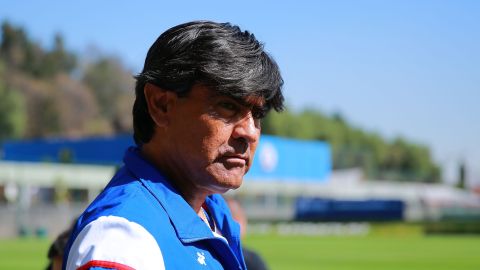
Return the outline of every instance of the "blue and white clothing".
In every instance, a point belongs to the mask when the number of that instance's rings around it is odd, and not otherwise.
[[[107,186],[79,218],[65,252],[64,269],[156,269],[246,269],[240,243],[240,227],[232,218],[227,205],[220,195],[212,195],[207,197],[205,204],[214,222],[219,234],[213,232],[161,173],[140,156],[139,148],[132,147],[127,150],[124,159],[124,165],[116,174]]]

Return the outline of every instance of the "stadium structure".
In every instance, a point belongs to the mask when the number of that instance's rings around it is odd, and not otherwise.
[[[239,200],[245,208],[249,220],[260,222],[287,222],[291,221],[322,222],[407,221],[439,220],[458,217],[480,218],[480,197],[474,193],[442,184],[408,183],[366,179],[360,169],[332,170],[331,150],[328,143],[316,141],[306,141],[263,135],[258,146],[254,162],[241,188],[226,194]],[[48,232],[53,235],[63,230],[105,186],[122,162],[123,152],[134,143],[130,134],[121,136],[74,139],[49,139],[5,142],[2,147],[2,155],[0,159],[0,218],[2,222],[0,237],[9,237],[20,234]]]

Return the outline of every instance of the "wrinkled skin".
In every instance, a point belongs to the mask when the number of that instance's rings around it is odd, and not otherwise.
[[[203,201],[205,196],[215,193],[222,193],[240,186],[244,176],[251,166],[260,135],[260,122],[263,99],[252,97],[240,101],[227,96],[219,95],[205,86],[195,85],[187,97],[179,98],[175,93],[162,90],[157,87],[147,94],[147,86],[145,91],[149,104],[149,111],[156,124],[155,134],[151,142],[147,143],[143,148],[144,155],[149,159],[174,182],[175,186],[181,191],[186,200]]]

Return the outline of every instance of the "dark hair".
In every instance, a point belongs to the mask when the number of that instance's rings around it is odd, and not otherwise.
[[[58,257],[63,258],[65,249],[66,246],[72,231],[73,227],[71,226],[66,230],[59,234],[55,240],[50,246],[47,255],[49,262],[48,267],[47,265],[46,270],[50,270],[53,269],[53,261],[55,257]]]
[[[265,110],[267,111],[273,108],[277,111],[282,111],[284,98],[281,91],[283,80],[276,62],[263,50],[263,45],[259,43],[252,34],[228,23],[218,23],[207,21],[195,21],[176,26],[163,33],[149,49],[142,72],[136,76],[136,98],[133,108],[134,139],[137,144],[147,143],[152,137],[154,130],[154,123],[148,112],[144,91],[145,83],[151,83],[166,90],[176,92],[180,97],[186,96],[194,84],[203,84],[217,92],[238,99],[242,99],[248,96],[259,96],[265,99]]]

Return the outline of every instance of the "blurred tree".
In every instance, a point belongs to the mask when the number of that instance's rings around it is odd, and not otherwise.
[[[63,37],[59,34],[56,34],[54,38],[54,45],[52,51],[46,53],[42,65],[42,75],[45,77],[51,77],[60,72],[69,73],[76,67],[76,58],[74,54],[70,53],[65,50]]]
[[[119,60],[111,57],[103,57],[88,65],[85,69],[82,81],[86,85],[93,91],[93,94],[96,98],[100,110],[100,114],[110,123],[115,132],[126,132],[132,130],[131,117],[131,108],[133,104],[134,96],[134,81],[131,73],[126,71]]]
[[[0,142],[6,139],[12,139],[19,138],[25,133],[26,113],[24,99],[21,93],[18,91],[9,87],[5,84],[3,72],[3,64],[0,60]]]
[[[74,54],[65,51],[63,37],[59,34],[55,35],[54,40],[53,49],[50,51],[44,49],[38,44],[30,40],[25,32],[22,28],[13,26],[5,20],[2,24],[2,38],[0,46],[0,56],[11,69],[17,69],[29,75],[38,78],[49,78],[60,72],[70,73],[76,67],[76,58]]]
[[[5,61],[6,65],[13,68],[17,68],[21,66],[25,61],[26,55],[25,53],[26,49],[29,45],[25,32],[20,28],[16,28],[6,21],[2,22],[2,38],[0,46],[0,57]]]
[[[433,182],[440,181],[440,169],[432,160],[428,148],[422,145],[410,143],[402,138],[397,138],[390,142],[381,138],[378,134],[362,130],[353,126],[338,112],[328,116],[311,108],[298,113],[293,113],[288,110],[280,114],[273,112],[268,115],[262,123],[262,133],[301,139],[325,140],[331,145],[333,165],[334,169],[342,169],[356,167],[362,168],[368,177],[378,179],[386,179],[406,181],[414,181]]]
[[[110,129],[108,124],[101,125],[102,121],[106,122],[100,117],[97,103],[94,96],[89,88],[80,82],[63,73],[61,73],[56,76],[52,83],[55,94],[54,99],[60,113],[59,116],[59,123],[61,132],[63,136],[76,137],[90,135],[94,135],[110,133]],[[92,127],[96,124],[96,128]]]
[[[17,94],[24,98],[24,118],[21,122],[24,126],[23,136],[27,137],[64,136],[82,136],[92,134],[102,134],[111,133],[111,125],[104,119],[100,117],[96,98],[89,87],[70,76],[75,69],[79,70],[74,54],[66,50],[62,36],[58,34],[54,37],[54,42],[52,48],[48,50],[44,49],[37,43],[29,39],[26,33],[22,28],[13,26],[7,22],[3,22],[0,49],[0,61],[5,62],[6,69],[2,76],[4,86],[8,85],[9,89],[18,89]],[[113,107],[117,106],[114,101],[109,106]]]

